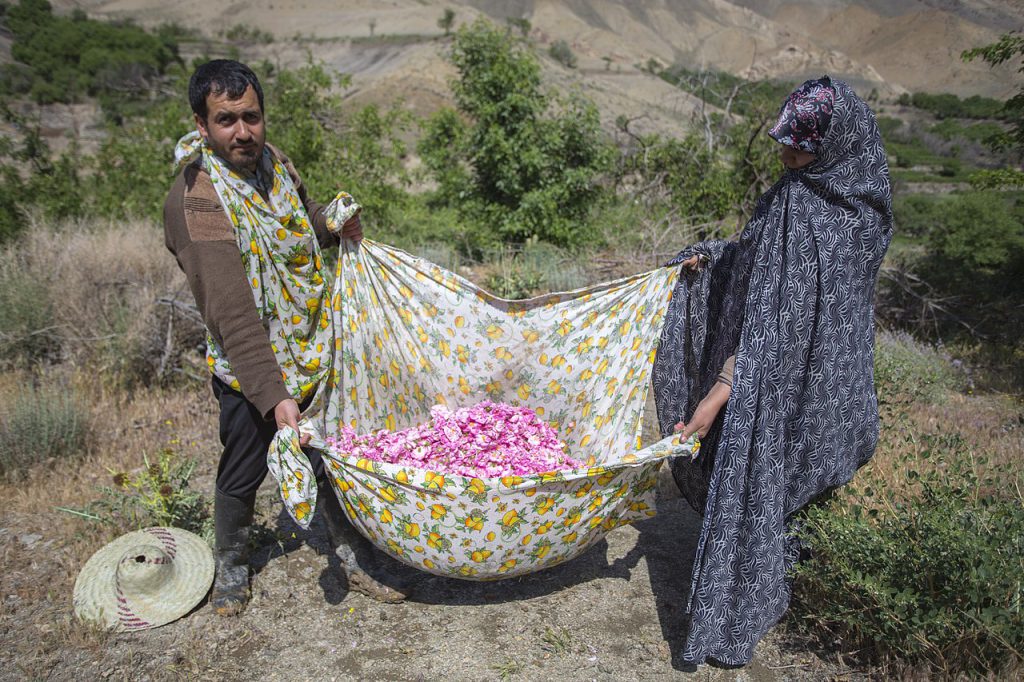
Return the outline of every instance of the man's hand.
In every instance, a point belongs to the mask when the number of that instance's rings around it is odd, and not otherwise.
[[[357,213],[348,220],[342,226],[341,236],[346,239],[350,239],[356,241],[361,241],[363,234],[359,213]]]
[[[288,426],[292,427],[299,434],[298,423],[300,412],[297,402],[293,399],[289,398],[278,403],[274,410],[274,417],[278,430]],[[309,443],[310,437],[308,434],[300,434],[300,445],[304,446]]]
[[[674,430],[681,434],[681,439],[685,440],[695,433],[701,438],[705,437],[721,410],[728,400],[731,389],[729,385],[717,381],[715,385],[700,403],[696,409],[692,418],[688,424],[679,421]]]

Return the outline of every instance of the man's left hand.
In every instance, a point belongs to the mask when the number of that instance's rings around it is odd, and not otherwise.
[[[363,238],[363,233],[359,214],[357,213],[344,223],[342,227],[341,236],[346,239],[350,239],[355,241],[359,241]]]

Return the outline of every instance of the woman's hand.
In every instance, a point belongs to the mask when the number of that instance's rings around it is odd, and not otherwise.
[[[717,382],[714,386],[699,404],[688,424],[679,421],[674,430],[681,434],[681,438],[685,440],[695,433],[700,438],[705,437],[721,410],[727,402],[731,391],[731,386],[721,382]]]
[[[702,259],[700,255],[693,255],[680,263],[681,267],[691,272],[698,272],[703,264]]]

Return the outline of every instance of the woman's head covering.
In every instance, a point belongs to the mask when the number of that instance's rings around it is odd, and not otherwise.
[[[829,489],[844,484],[875,451],[879,416],[873,382],[873,299],[876,276],[892,234],[891,188],[885,154],[873,112],[845,83],[824,78],[802,84],[783,104],[778,135],[813,146],[817,159],[802,169],[788,171],[761,199],[737,243],[699,244],[683,251],[673,262],[701,252],[711,263],[697,277],[682,277],[669,307],[654,370],[655,398],[663,431],[681,418],[688,421],[730,354],[737,358],[729,401],[715,426],[717,439],[704,438],[698,461],[674,460],[673,471],[684,495],[705,516],[692,576],[691,623],[683,658],[697,664],[710,657],[727,664],[748,663],[758,640],[785,612],[790,597],[786,577],[795,555],[787,531],[788,517]],[[826,81],[832,97],[828,123],[822,105],[810,119],[808,101],[824,102]]]
[[[819,154],[821,144],[828,132],[832,117],[835,95],[831,80],[827,75],[819,79],[808,80],[790,94],[782,106],[776,123],[767,133],[779,143],[816,155]]]

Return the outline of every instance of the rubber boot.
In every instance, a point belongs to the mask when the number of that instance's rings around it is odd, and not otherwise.
[[[321,512],[329,538],[339,559],[350,589],[384,603],[398,603],[404,600],[411,590],[398,579],[379,564],[374,546],[351,523],[342,510],[336,494],[327,480],[318,480],[317,510]]]
[[[233,616],[243,612],[250,599],[249,572],[249,533],[254,511],[254,499],[246,500],[233,497],[216,491],[214,505],[215,537],[215,560],[216,572],[210,600],[216,614],[224,616]]]

